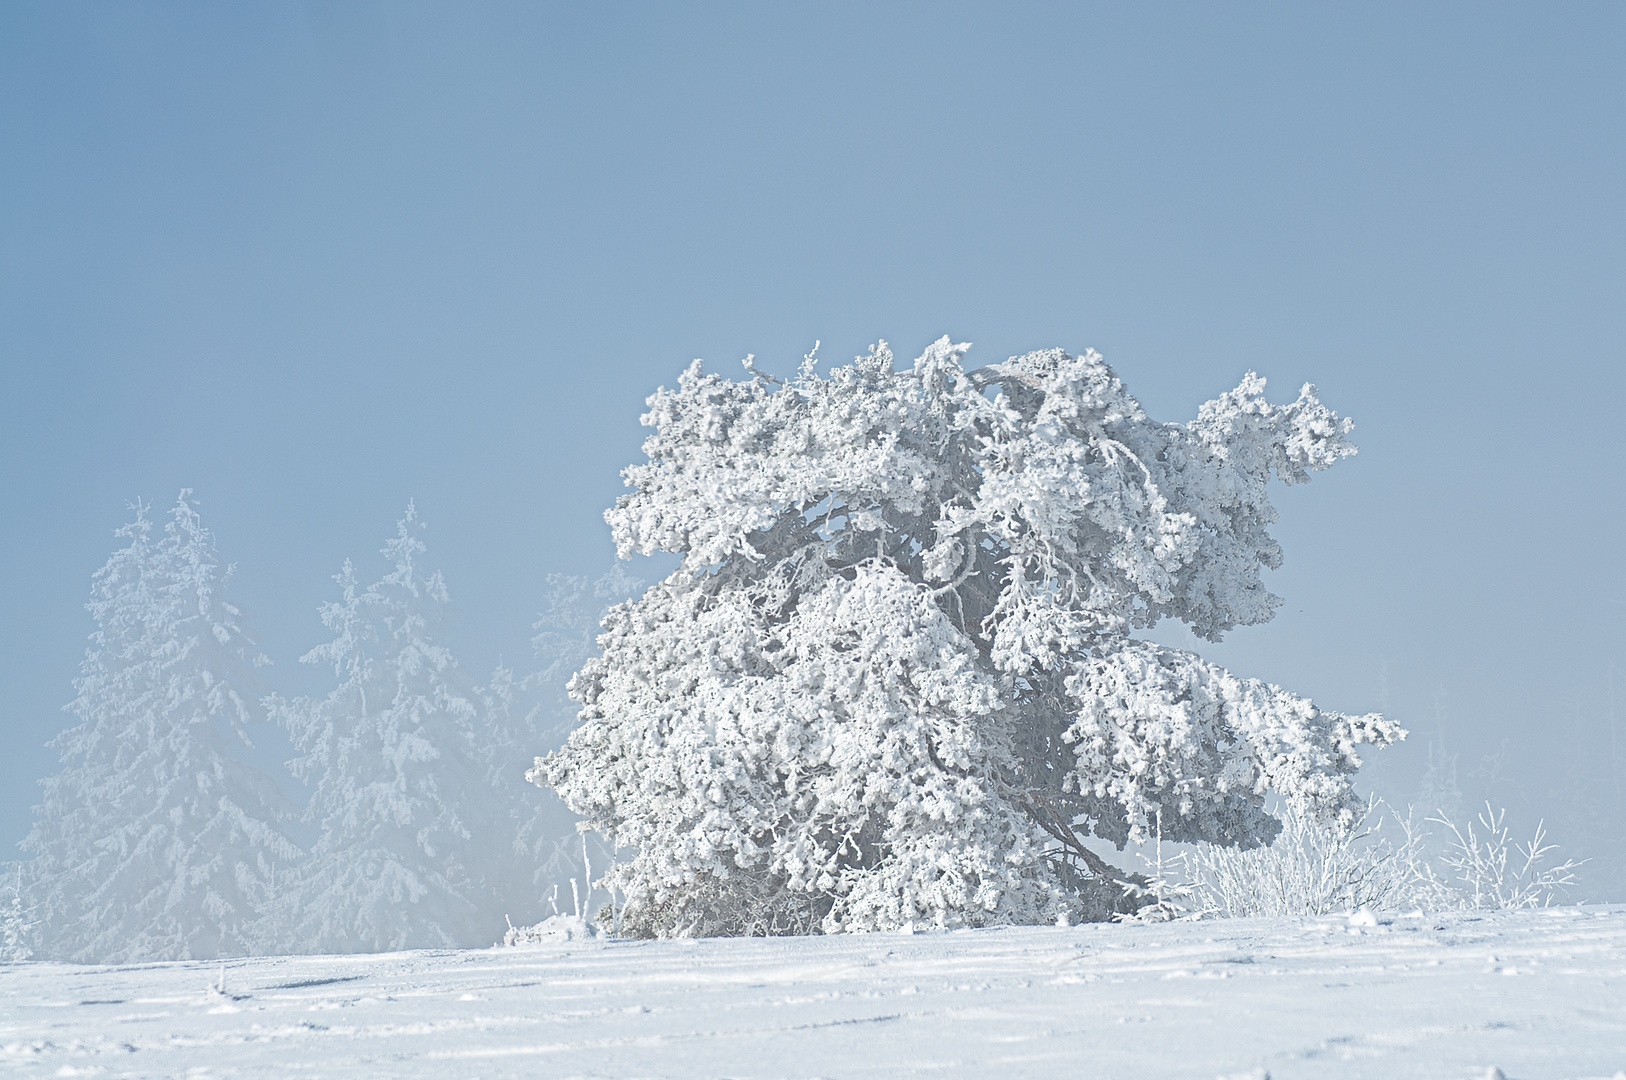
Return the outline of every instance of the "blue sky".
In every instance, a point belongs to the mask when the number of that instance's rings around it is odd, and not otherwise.
[[[1430,743],[1458,755],[1462,783],[1599,857],[1596,881],[1626,897],[1619,848],[1626,713],[1626,448],[1626,9],[1610,5],[810,5],[16,4],[0,6],[0,536],[0,725],[0,842],[21,839],[91,624],[81,605],[133,498],[169,504],[182,486],[195,488],[282,688],[321,690],[295,658],[322,638],[315,610],[346,556],[368,568],[408,498],[415,499],[460,611],[452,644],[476,673],[504,658],[522,667],[546,572],[600,573],[612,556],[601,514],[640,448],[642,398],[697,356],[730,373],[748,351],[768,370],[789,371],[816,340],[837,361],[884,337],[908,358],[941,333],[973,342],[978,363],[1045,346],[1100,349],[1157,418],[1178,420],[1255,368],[1283,400],[1308,380],[1356,424],[1361,454],[1303,489],[1276,489],[1287,562],[1269,583],[1287,602],[1271,626],[1240,631],[1207,655],[1347,711],[1385,708],[1415,733],[1372,772],[1372,784],[1402,799],[1416,788]]]

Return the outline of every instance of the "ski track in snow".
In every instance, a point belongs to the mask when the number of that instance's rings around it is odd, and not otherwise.
[[[491,950],[240,959],[220,961],[97,967],[34,962],[0,968],[0,1071],[21,1076],[190,1077],[1125,1077],[1354,1077],[1482,1080],[1494,1064],[1511,1080],[1626,1077],[1626,905],[1419,917],[1262,919],[786,939],[592,940]]]

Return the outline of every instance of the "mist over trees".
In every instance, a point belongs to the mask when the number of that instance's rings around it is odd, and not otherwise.
[[[273,716],[288,729],[299,755],[289,764],[295,776],[315,787],[306,815],[323,830],[313,849],[291,872],[274,908],[277,937],[319,952],[382,951],[414,947],[462,947],[489,944],[503,916],[490,847],[511,818],[491,776],[501,750],[484,730],[479,692],[446,648],[435,639],[449,595],[439,572],[428,573],[420,563],[427,549],[412,505],[383,549],[391,572],[363,589],[348,561],[336,578],[341,598],[321,605],[321,619],[334,638],[301,657],[303,662],[330,666],[339,682],[324,699],[277,703]]]
[[[8,867],[0,958],[119,962],[273,953],[487,945],[501,938],[510,918],[533,923],[548,914],[558,884],[586,877],[574,814],[523,778],[536,751],[558,744],[568,723],[562,685],[589,650],[602,607],[641,586],[618,567],[597,582],[555,574],[536,638],[536,670],[520,678],[500,667],[483,686],[467,674],[437,637],[450,595],[440,573],[426,569],[423,524],[411,504],[384,547],[385,573],[366,585],[348,560],[336,578],[338,594],[317,612],[330,637],[301,658],[332,670],[335,684],[324,697],[285,699],[270,691],[261,655],[229,595],[231,568],[223,564],[190,491],[183,491],[159,536],[143,503],[115,534],[124,544],[93,577],[89,611],[96,625],[68,711],[77,722],[54,741],[63,769],[47,779],[24,850],[33,857]],[[288,769],[312,792],[304,809],[290,803],[273,780],[230,751],[262,719],[284,726],[297,752]],[[301,819],[320,828],[310,852],[300,850],[288,832]]]
[[[223,567],[188,490],[182,492],[157,539],[145,505],[115,535],[127,541],[94,576],[89,610],[96,624],[68,710],[77,722],[54,741],[64,768],[43,784],[43,798],[24,848],[35,856],[26,869],[32,936],[43,945],[36,953],[72,960],[108,962],[240,954],[258,948],[260,913],[273,894],[277,869],[295,860],[298,851],[279,827],[291,812],[271,780],[226,753],[229,739],[247,740],[247,724],[258,715],[262,657],[242,629],[237,608],[225,597],[231,570]]]

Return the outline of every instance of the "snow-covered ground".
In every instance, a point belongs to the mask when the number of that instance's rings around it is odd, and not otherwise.
[[[107,967],[25,964],[0,968],[0,1068],[23,1076],[194,1077],[936,1077],[1261,1077],[1483,1078],[1496,1066],[1512,1079],[1626,1076],[1626,905],[1493,914],[1217,921],[764,940],[576,941],[479,951],[270,958]]]

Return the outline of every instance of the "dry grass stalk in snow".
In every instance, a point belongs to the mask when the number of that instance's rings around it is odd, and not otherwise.
[[[1421,910],[1506,909],[1550,906],[1575,883],[1576,860],[1546,866],[1558,846],[1548,842],[1544,823],[1539,823],[1529,844],[1514,843],[1504,812],[1487,805],[1476,829],[1472,821],[1463,827],[1442,814],[1419,822],[1411,811],[1403,816],[1374,800],[1360,819],[1348,829],[1320,827],[1285,807],[1282,813],[1283,829],[1272,845],[1244,851],[1204,845],[1177,858],[1187,878],[1168,889],[1169,896],[1184,911],[1229,917],[1327,914],[1355,910]],[[1444,829],[1444,850],[1430,854],[1429,823]],[[1400,835],[1396,841],[1383,833],[1389,821]]]

